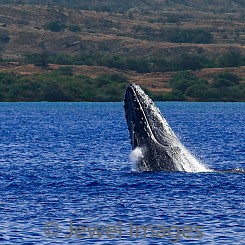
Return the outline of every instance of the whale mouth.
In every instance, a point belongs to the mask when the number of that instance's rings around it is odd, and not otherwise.
[[[150,98],[138,85],[134,84],[129,84],[126,90],[124,102],[125,114],[130,135],[132,147],[133,149],[138,146],[140,147],[144,142],[141,141],[148,139],[155,141],[160,144],[164,146],[168,146],[171,138],[176,138],[165,119],[162,117],[161,113]],[[164,127],[164,131],[162,130]]]

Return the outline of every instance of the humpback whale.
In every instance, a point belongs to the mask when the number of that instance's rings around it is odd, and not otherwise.
[[[198,172],[213,172],[213,171],[202,164],[189,152],[179,140],[170,127],[166,120],[150,98],[137,84],[129,84],[126,89],[125,97],[124,101],[125,115],[131,140],[132,150],[137,152],[137,157],[136,166],[139,171],[175,171]],[[233,169],[217,170],[214,172],[226,173],[228,172],[233,173],[245,173],[245,170],[238,168]]]
[[[126,120],[131,140],[132,150],[139,149],[141,153],[136,162],[137,169],[141,171],[175,171],[198,172],[206,172],[210,170],[199,162],[184,146],[179,140],[159,110],[155,105],[148,95],[146,95],[139,85],[133,84],[129,84],[126,89],[124,104]]]

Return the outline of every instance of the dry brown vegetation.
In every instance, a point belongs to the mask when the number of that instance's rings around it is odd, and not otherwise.
[[[217,54],[223,53],[231,46],[244,53],[245,33],[244,12],[238,8],[236,12],[224,7],[223,13],[214,13],[215,8],[211,6],[203,11],[191,7],[175,6],[165,7],[156,11],[143,11],[136,8],[131,9],[124,13],[117,13],[99,12],[92,10],[87,10],[69,9],[61,7],[33,6],[34,5],[2,5],[0,9],[0,31],[8,31],[11,40],[6,44],[1,44],[2,57],[12,59],[17,59],[28,53],[40,52],[45,49],[50,52],[62,52],[70,54],[78,53],[83,49],[90,51],[104,52],[115,54],[143,56],[156,55],[170,56],[185,52],[200,52],[214,56]],[[204,29],[210,31],[214,38],[213,44],[173,43],[168,42],[165,37],[172,30],[177,29]],[[80,32],[73,32],[66,29],[60,32],[54,32],[44,29],[45,23],[53,20],[57,20],[63,23],[67,26],[74,24],[80,27]]]

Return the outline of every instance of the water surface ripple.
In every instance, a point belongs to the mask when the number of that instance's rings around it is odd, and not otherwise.
[[[130,145],[122,103],[0,103],[0,213],[0,244],[174,244],[245,244],[245,175],[237,173],[185,173],[181,172],[169,173],[164,172],[140,173],[133,171],[129,159]],[[245,168],[244,126],[245,118],[245,103],[182,103],[157,103],[169,123],[184,145],[201,161],[213,169]],[[149,228],[146,239],[142,229],[136,238],[136,226],[153,226],[153,238]],[[97,226],[100,231],[104,227],[101,239],[96,234],[91,238],[87,227],[93,229]],[[73,235],[69,237],[70,223],[73,227]],[[160,227],[165,227],[166,233],[160,233]],[[82,233],[81,226],[86,227],[86,233]],[[120,223],[122,229],[120,238],[119,229]],[[133,233],[130,235],[130,221]],[[202,237],[198,232],[194,230],[200,229]],[[115,237],[110,239],[108,235]]]

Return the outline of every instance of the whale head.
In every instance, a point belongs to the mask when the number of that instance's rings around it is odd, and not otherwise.
[[[129,84],[126,90],[124,102],[125,114],[127,124],[131,140],[132,150],[139,147],[142,153],[140,158],[136,163],[139,170],[148,171],[172,171],[179,170],[175,163],[177,159],[174,159],[174,152],[179,150],[179,141],[162,115],[151,99],[144,92],[137,84]]]

